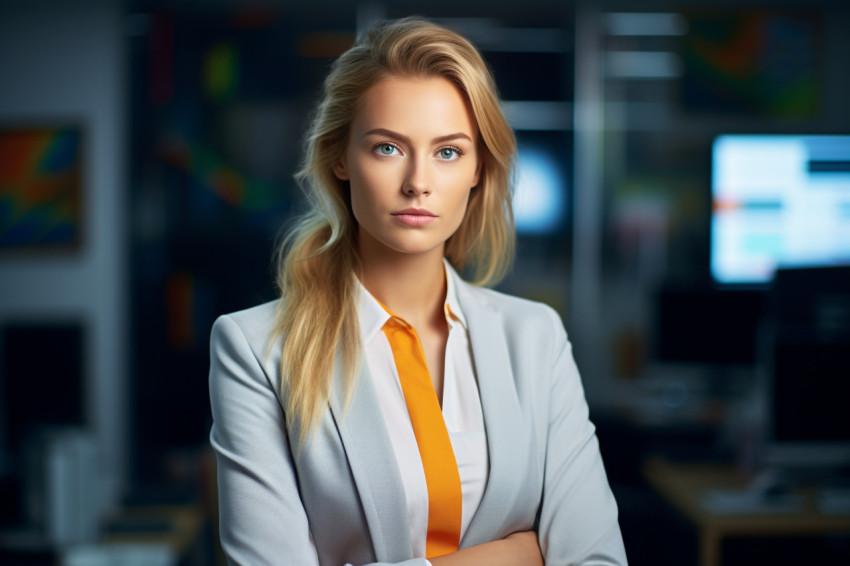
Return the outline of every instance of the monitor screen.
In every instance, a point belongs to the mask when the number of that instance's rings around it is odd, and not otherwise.
[[[847,401],[850,397],[850,273],[850,266],[832,267],[778,269],[767,302],[769,323],[761,351],[765,381],[767,420],[764,459],[766,464],[790,466],[850,466],[850,421],[847,417]]]
[[[726,290],[702,287],[685,287],[663,286],[657,292],[654,298],[655,313],[652,337],[654,359],[659,362],[670,363],[692,363],[712,366],[751,365],[756,361],[756,338],[757,328],[763,308],[761,291],[740,289]]]
[[[0,328],[0,461],[8,459],[12,467],[19,465],[27,439],[39,426],[85,425],[86,421],[84,350],[85,346],[84,326],[76,321],[57,321],[49,322],[35,321],[3,324]]]
[[[850,380],[847,372],[850,365],[850,339],[821,340],[811,336],[799,337],[782,336],[776,342],[772,359],[773,393],[771,398],[773,415],[773,439],[778,442],[842,442],[850,445],[850,421],[847,417],[847,401],[850,397]]]
[[[715,281],[722,284],[767,284],[777,267],[850,264],[850,136],[738,135],[722,135],[713,140],[712,155],[711,272]]]
[[[850,396],[850,382],[847,369],[850,362],[850,339],[838,337],[823,339],[810,335],[784,332],[779,334],[774,342],[768,366],[769,375],[767,445],[763,455],[765,464],[791,466],[850,466],[850,421],[847,417],[847,400]]]

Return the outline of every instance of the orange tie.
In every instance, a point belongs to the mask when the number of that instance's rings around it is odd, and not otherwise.
[[[430,376],[422,347],[414,328],[394,315],[384,325],[383,330],[390,344],[424,469],[428,495],[428,519],[426,545],[426,558],[431,558],[458,551],[462,516],[462,496],[459,472],[436,392]]]

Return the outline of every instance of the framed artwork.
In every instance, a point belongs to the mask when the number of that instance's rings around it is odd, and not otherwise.
[[[60,125],[58,126],[0,127],[0,252],[54,250],[72,250],[80,247],[82,227],[82,133],[80,127]]]
[[[747,11],[692,14],[688,17],[688,31],[682,41],[682,57],[684,64],[681,93],[684,108],[690,112],[735,115],[752,115],[770,118],[812,118],[818,112],[820,75],[819,27],[817,18],[809,12],[793,13],[751,10]]]

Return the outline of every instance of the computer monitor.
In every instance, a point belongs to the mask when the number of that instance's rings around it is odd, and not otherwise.
[[[756,360],[756,335],[763,308],[763,291],[752,289],[719,289],[706,285],[691,285],[685,286],[668,284],[659,288],[655,294],[654,307],[655,314],[652,336],[652,351],[654,360],[662,363],[697,364],[716,370],[738,366],[753,366]]]
[[[850,397],[850,266],[803,269],[779,269],[769,296],[770,322],[764,341],[761,358],[766,402],[766,438],[763,460],[766,465],[800,468],[811,467],[850,467],[850,419],[847,414]]]
[[[10,467],[20,471],[22,453],[29,436],[41,426],[80,426],[86,424],[85,379],[85,333],[83,325],[76,321],[37,321],[11,322],[0,324],[0,464],[0,475]]]
[[[714,139],[711,153],[712,175],[712,206],[710,252],[710,267],[714,281],[726,285],[768,285],[777,267],[790,267],[850,264],[850,135],[721,135]]]

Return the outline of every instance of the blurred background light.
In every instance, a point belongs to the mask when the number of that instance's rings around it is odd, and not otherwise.
[[[678,13],[630,13],[616,12],[606,14],[606,23],[608,35],[615,36],[681,36],[687,32],[687,25],[685,19]]]
[[[569,102],[551,101],[502,101],[502,108],[511,127],[515,130],[565,130],[571,128],[572,124],[573,105]]]
[[[656,52],[648,51],[608,51],[605,56],[606,75],[611,78],[643,78],[666,79],[678,77],[682,74],[682,66],[679,56],[672,52],[660,51]]]
[[[553,231],[562,223],[565,211],[564,180],[558,167],[546,153],[534,147],[520,147],[517,169],[517,181],[513,206],[516,228],[519,233],[532,234],[541,234]]]

